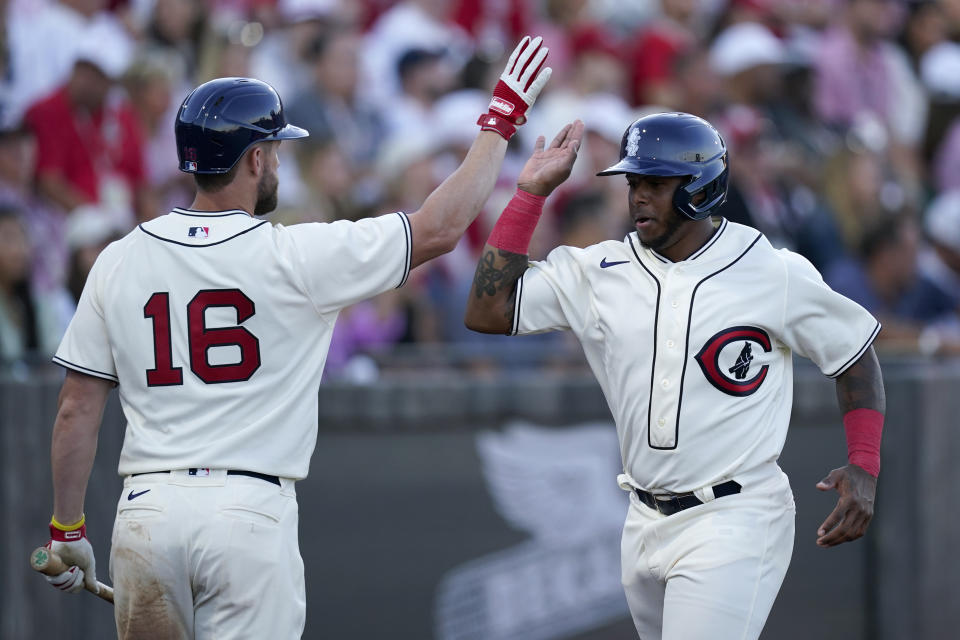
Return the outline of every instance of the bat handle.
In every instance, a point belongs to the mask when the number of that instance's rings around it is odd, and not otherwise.
[[[30,565],[36,571],[48,576],[55,576],[67,571],[70,567],[64,563],[62,559],[55,553],[46,547],[38,547],[32,553],[30,559]],[[98,581],[97,584],[99,591],[95,591],[85,584],[86,589],[103,599],[112,604],[114,600],[113,588]]]

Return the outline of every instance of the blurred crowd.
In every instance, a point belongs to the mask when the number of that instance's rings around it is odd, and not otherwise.
[[[0,360],[9,369],[50,358],[68,322],[98,251],[142,222],[192,202],[193,180],[178,171],[172,125],[180,103],[193,86],[219,76],[252,76],[271,83],[282,96],[290,121],[311,131],[311,138],[281,146],[280,207],[269,219],[276,224],[355,219],[398,210],[412,212],[457,165],[471,143],[507,54],[523,34],[543,35],[554,75],[512,143],[495,194],[455,251],[414,271],[407,286],[343,311],[329,355],[327,375],[367,379],[377,374],[372,356],[406,344],[490,344],[462,327],[462,311],[479,250],[514,188],[516,176],[539,134],[551,138],[565,122],[582,118],[588,130],[573,177],[550,199],[530,252],[539,259],[557,244],[584,246],[629,232],[625,181],[593,175],[617,160],[622,132],[633,119],[653,111],[682,110],[704,117],[719,129],[730,149],[731,186],[725,217],[761,229],[774,244],[806,255],[832,287],[864,305],[884,322],[883,347],[928,355],[960,352],[960,0],[207,0],[0,0]],[[565,338],[547,335],[541,348],[555,349]]]

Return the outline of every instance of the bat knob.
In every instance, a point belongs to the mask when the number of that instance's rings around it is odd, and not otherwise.
[[[50,559],[50,555],[49,550],[44,547],[37,547],[31,555],[31,566],[37,570],[44,568],[48,563]]]

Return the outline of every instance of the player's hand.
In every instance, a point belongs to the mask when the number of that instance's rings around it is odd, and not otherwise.
[[[830,547],[859,538],[864,535],[873,515],[877,479],[857,465],[849,464],[829,472],[827,477],[819,482],[816,486],[821,491],[836,489],[840,495],[837,505],[817,531],[817,546]]]
[[[541,36],[532,39],[527,35],[521,41],[511,55],[505,68],[498,81],[488,108],[488,113],[481,116],[478,122],[483,130],[495,131],[508,140],[516,132],[516,125],[523,125],[526,121],[525,113],[534,103],[552,73],[551,68],[543,66],[549,50],[543,43]]]
[[[100,591],[96,578],[94,553],[91,545],[86,537],[86,529],[82,519],[79,526],[74,525],[62,528],[57,523],[51,522],[50,527],[51,538],[47,546],[61,558],[66,565],[71,566],[71,570],[57,576],[47,578],[48,582],[57,588],[65,591],[76,592],[86,587],[94,593]],[[72,578],[67,576],[73,569],[77,569]]]
[[[72,566],[66,571],[56,576],[44,576],[48,583],[55,588],[59,590],[71,593],[75,593],[84,590],[84,571],[76,566]]]
[[[534,195],[547,196],[569,176],[577,156],[584,130],[584,123],[577,119],[574,123],[566,125],[556,136],[549,147],[544,149],[545,139],[542,135],[537,139],[534,152],[523,167],[517,181],[518,188]]]

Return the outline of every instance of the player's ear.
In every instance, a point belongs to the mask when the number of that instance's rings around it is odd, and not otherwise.
[[[252,173],[259,178],[263,173],[265,169],[265,159],[263,145],[253,145],[249,152],[250,166]]]

